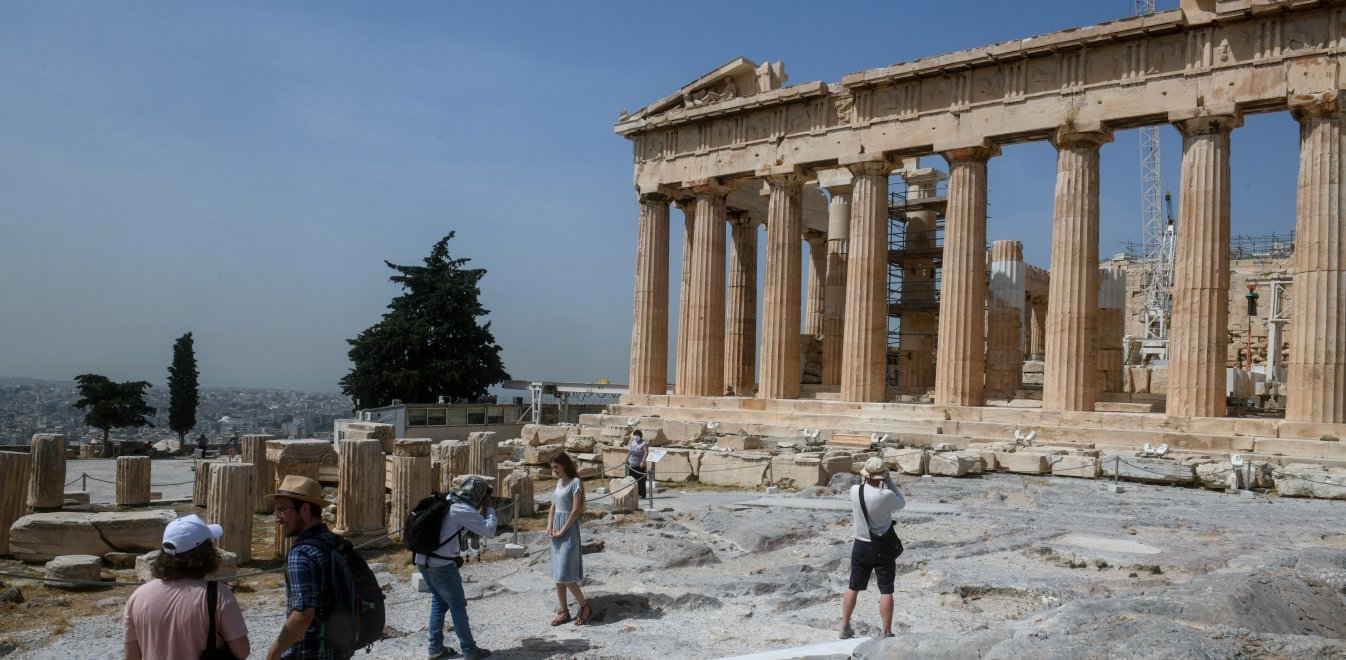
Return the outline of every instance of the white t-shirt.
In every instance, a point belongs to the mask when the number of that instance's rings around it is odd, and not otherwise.
[[[855,539],[867,542],[871,541],[871,534],[880,535],[887,531],[895,513],[905,507],[905,498],[898,489],[889,472],[884,478],[884,488],[873,488],[865,481],[851,488],[850,497],[853,513],[853,526]],[[865,517],[859,502],[859,494],[863,486],[868,517],[874,527],[872,532],[865,523]]]
[[[456,502],[451,505],[450,510],[443,518],[439,538],[448,539],[435,553],[444,557],[458,557],[461,538],[454,536],[461,528],[465,532],[473,532],[482,537],[491,537],[495,535],[497,527],[497,517],[494,507],[488,507],[484,518],[477,510],[465,503]],[[412,556],[415,564],[432,568],[440,567],[452,562],[452,559],[442,559],[417,553]]]

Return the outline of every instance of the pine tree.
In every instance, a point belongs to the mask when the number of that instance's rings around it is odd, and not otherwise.
[[[156,414],[156,410],[144,402],[144,391],[152,385],[144,381],[114,382],[103,376],[95,374],[83,374],[75,378],[81,398],[73,406],[86,410],[85,423],[89,426],[103,430],[103,443],[100,456],[104,458],[113,456],[109,438],[111,428],[153,426],[146,417]]]
[[[173,347],[173,360],[169,368],[168,386],[170,391],[169,428],[178,434],[180,443],[185,443],[185,437],[196,425],[196,413],[199,402],[198,373],[192,333],[188,332],[177,339]]]
[[[423,266],[403,266],[384,261],[387,266],[398,273],[389,279],[400,285],[405,293],[392,299],[381,321],[347,342],[352,346],[348,354],[354,368],[340,381],[343,392],[356,400],[358,409],[388,405],[393,400],[432,402],[439,396],[466,400],[484,395],[488,387],[509,378],[488,323],[477,322],[489,313],[480,303],[479,283],[486,270],[463,268],[469,259],[451,259],[446,245],[455,235],[451,232],[435,244]]]

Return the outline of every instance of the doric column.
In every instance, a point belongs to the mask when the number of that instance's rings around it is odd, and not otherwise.
[[[194,464],[194,475],[192,497],[193,506],[203,507],[207,506],[211,475],[210,466],[218,461],[214,459],[195,459]]]
[[[10,555],[9,544],[10,528],[14,522],[25,514],[27,507],[27,498],[31,480],[32,458],[29,454],[17,452],[0,452],[0,555]]]
[[[1340,101],[1336,95],[1292,100],[1293,113],[1300,124],[1300,165],[1298,179],[1297,213],[1287,387],[1286,420],[1346,424],[1346,160],[1346,121]]]
[[[827,267],[827,237],[822,232],[804,232],[804,239],[809,245],[809,264],[803,334],[813,336],[821,336],[824,332],[825,298],[825,287]]]
[[[390,459],[392,464],[392,478],[390,498],[390,511],[388,528],[401,529],[407,515],[420,500],[430,495],[432,491],[432,476],[430,451],[432,441],[428,439],[396,439],[394,446],[393,455]],[[400,532],[396,537],[401,538]]]
[[[446,440],[435,446],[437,459],[440,465],[440,478],[435,487],[435,492],[447,492],[454,484],[454,480],[460,475],[469,474],[470,466],[469,460],[470,448],[466,442],[454,440]]]
[[[669,197],[661,193],[648,193],[640,195],[640,214],[638,234],[629,393],[662,395],[667,393],[668,375],[668,337]]]
[[[146,506],[150,503],[151,481],[151,459],[147,456],[121,456],[116,459],[116,485],[115,489],[116,503],[123,506]]]
[[[1055,411],[1093,411],[1097,396],[1097,361],[1096,323],[1098,288],[1099,198],[1099,153],[1101,145],[1111,140],[1111,131],[1106,129],[1082,131],[1060,127],[1051,139],[1058,152],[1052,236],[1051,272],[1046,320],[1046,353],[1044,363],[1043,409]]]
[[[385,533],[384,518],[385,465],[381,441],[374,439],[349,439],[340,441],[338,469],[339,474],[338,493],[335,525],[332,531],[351,540],[379,537]]]
[[[979,406],[983,404],[986,277],[986,182],[987,160],[999,153],[998,147],[989,144],[981,146],[956,148],[942,152],[949,166],[948,203],[945,222],[943,277],[939,310],[938,340],[934,402],[938,405]]]
[[[758,232],[758,221],[747,214],[739,212],[730,214],[731,240],[729,263],[724,374],[726,390],[734,395],[747,396],[755,390],[757,282]]]
[[[893,164],[881,154],[862,154],[841,159],[841,164],[849,168],[854,178],[849,239],[840,390],[842,401],[875,402],[885,399],[887,311],[886,306],[887,266],[888,180]]]
[[[1021,346],[1025,275],[1021,241],[997,241],[992,244],[990,286],[987,314],[986,389],[987,397],[1008,398],[1019,387],[1023,364],[1023,354]]]
[[[1169,415],[1192,417],[1223,417],[1226,413],[1226,374],[1228,322],[1230,208],[1229,165],[1230,131],[1242,122],[1237,116],[1231,114],[1182,119],[1174,122],[1183,138],[1177,250],[1173,284],[1173,304],[1170,328],[1167,411]]]
[[[1028,350],[1030,359],[1041,360],[1045,357],[1045,321],[1044,304],[1040,297],[1034,296],[1029,298],[1029,317]]]
[[[790,399],[798,397],[800,390],[800,367],[801,265],[802,189],[803,177],[799,172],[772,173],[766,177],[769,194],[765,282],[764,289],[762,334],[762,367],[758,397],[771,399]]]
[[[253,492],[252,496],[253,512],[257,514],[270,514],[273,508],[270,500],[265,499],[270,493],[267,486],[275,482],[271,464],[266,458],[266,443],[274,439],[274,436],[261,434],[242,435],[240,440],[241,448],[242,462],[253,466]]]
[[[270,486],[267,494],[274,493],[286,476],[293,475],[303,476],[318,481],[322,466],[339,466],[338,456],[331,442],[320,440],[271,440],[266,443],[266,459],[271,463],[274,482]],[[292,544],[292,539],[285,538],[280,527],[277,523],[274,529],[273,545],[274,557],[281,558],[285,557]]]
[[[64,434],[34,434],[30,441],[30,449],[32,474],[27,503],[35,512],[61,510],[64,502],[64,486],[66,474],[66,438]]]
[[[216,542],[216,548],[236,553],[239,564],[251,561],[253,508],[251,494],[255,487],[252,481],[254,470],[250,464],[240,463],[216,462],[209,466],[211,487],[207,500],[205,520],[209,523],[222,525],[224,534]],[[378,443],[372,440],[367,442]]]
[[[936,212],[928,208],[921,210],[909,210],[906,215],[903,249],[901,295],[902,308],[899,339],[898,385],[901,392],[911,394],[925,394],[935,383],[934,361],[939,320],[933,311],[937,305],[935,274],[938,249]],[[902,175],[907,186],[909,202],[937,197],[937,189],[940,173],[932,167],[903,170]]]
[[[1124,367],[1123,344],[1125,333],[1126,271],[1120,268],[1102,268],[1099,273],[1098,320],[1096,327],[1098,363],[1098,392],[1121,392],[1123,387],[1123,371]]]
[[[677,393],[685,393],[684,383],[687,372],[687,352],[689,337],[688,327],[691,316],[688,309],[688,301],[695,220],[695,198],[688,197],[676,199],[675,204],[684,217],[684,233],[682,246],[679,300],[679,313],[675,352],[675,385]]]
[[[491,478],[493,485],[497,476],[498,466],[498,451],[499,441],[494,432],[485,431],[470,433],[467,442],[469,449],[469,474]]]
[[[836,388],[840,383],[848,264],[847,254],[853,189],[849,172],[844,170],[844,176],[824,178],[820,177],[819,184],[829,192],[829,219],[827,243],[826,283],[824,294],[822,373],[821,382],[824,388]]]
[[[519,506],[519,517],[529,517],[534,515],[536,507],[534,495],[533,480],[523,469],[515,468],[506,479],[504,486],[504,492]]]
[[[723,364],[724,352],[726,231],[725,226],[725,201],[732,188],[716,180],[698,182],[690,187],[696,195],[692,249],[687,298],[687,333],[686,378],[679,374],[678,394],[694,396],[719,396],[724,394]]]

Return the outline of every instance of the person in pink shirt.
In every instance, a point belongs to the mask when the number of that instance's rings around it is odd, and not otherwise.
[[[124,629],[124,648],[126,660],[198,658],[206,648],[209,623],[207,605],[208,584],[205,577],[216,570],[219,562],[213,541],[223,534],[221,525],[208,524],[198,516],[192,514],[171,522],[165,529],[161,553],[151,568],[155,579],[137,588],[128,599],[123,613]],[[247,628],[237,600],[226,584],[216,583],[215,623],[216,639],[209,642],[223,652],[225,646],[234,658],[246,658],[250,652]]]

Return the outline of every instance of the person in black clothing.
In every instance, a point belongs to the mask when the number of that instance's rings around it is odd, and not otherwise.
[[[196,440],[196,444],[200,452],[200,458],[205,460],[208,443],[208,440],[203,433],[198,435]]]

